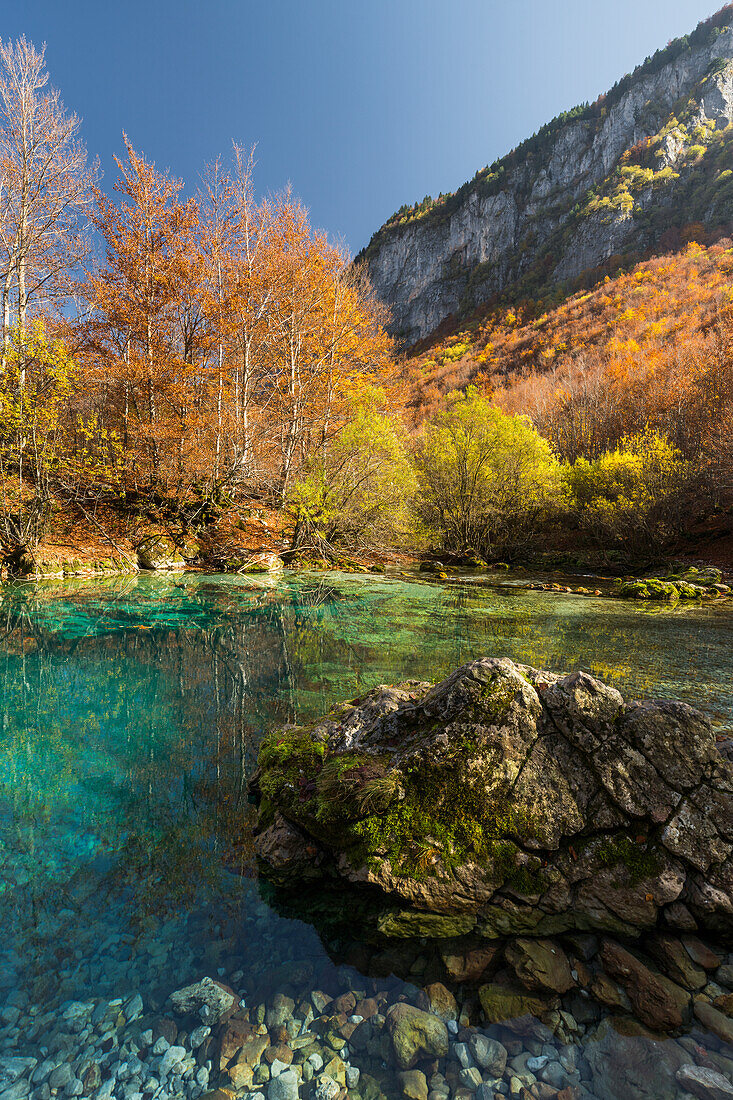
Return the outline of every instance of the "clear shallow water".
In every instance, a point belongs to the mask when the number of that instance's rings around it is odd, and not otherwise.
[[[256,881],[241,876],[251,868],[251,822],[245,789],[262,735],[274,725],[316,716],[337,699],[351,697],[381,682],[441,677],[462,662],[488,653],[555,670],[585,669],[632,695],[678,697],[704,708],[720,726],[731,725],[733,714],[733,606],[697,607],[670,611],[572,595],[490,588],[470,583],[443,586],[382,577],[288,574],[270,586],[239,577],[188,575],[2,587],[0,595],[0,707],[0,999],[19,990],[51,1007],[73,999],[141,994],[146,1007],[158,1008],[172,990],[205,974],[221,977],[239,991],[266,996],[305,965],[317,986],[334,967],[311,927],[279,917],[260,897]],[[0,1054],[12,1049],[13,1035],[0,1041]]]

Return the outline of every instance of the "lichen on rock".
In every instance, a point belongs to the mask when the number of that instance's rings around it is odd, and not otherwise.
[[[295,884],[306,876],[327,875],[378,892],[390,906],[379,924],[385,935],[408,936],[431,925],[428,915],[463,918],[446,935],[474,929],[482,936],[552,935],[574,928],[634,935],[658,925],[674,927],[675,906],[683,904],[699,927],[733,933],[733,770],[717,750],[714,732],[704,715],[683,703],[625,701],[619,692],[582,672],[563,677],[496,658],[484,658],[465,664],[440,684],[415,683],[379,688],[332,711],[311,726],[283,730],[264,739],[252,789],[260,805],[256,849],[267,873],[281,884]]]

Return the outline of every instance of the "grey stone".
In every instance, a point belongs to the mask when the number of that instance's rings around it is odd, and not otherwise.
[[[52,1059],[47,1058],[37,1065],[37,1066],[31,1075],[31,1079],[34,1085],[38,1085],[44,1082],[48,1077],[51,1071],[54,1069],[55,1063]]]
[[[311,1092],[311,1096],[312,1100],[334,1100],[340,1091],[340,1084],[323,1073],[317,1080],[314,1087]]]
[[[456,1043],[452,1045],[452,1055],[458,1062],[462,1068],[468,1068],[474,1063],[468,1045],[465,1043]]]
[[[461,1069],[459,1076],[462,1085],[474,1093],[482,1083],[482,1078],[480,1070],[475,1066]]]
[[[172,1009],[177,1015],[184,1016],[197,1013],[207,1025],[215,1025],[234,1010],[237,998],[220,984],[209,977],[206,977],[200,981],[176,991],[169,998]]]
[[[562,1089],[566,1084],[567,1073],[558,1061],[550,1061],[543,1069],[540,1075],[541,1079],[555,1088]]]
[[[270,1081],[267,1092],[267,1100],[297,1100],[299,1083],[297,1074],[293,1070],[289,1069]]]
[[[163,1055],[160,1065],[160,1075],[165,1076],[172,1071],[186,1058],[187,1053],[185,1048],[181,1046],[170,1046]]]
[[[74,1022],[81,1022],[90,1019],[95,1008],[94,1002],[84,1002],[72,1001],[66,1005],[62,1013],[63,1020]]]
[[[507,1053],[506,1049],[501,1043],[494,1039],[474,1031],[469,1038],[469,1048],[477,1064],[495,1078],[501,1078],[506,1067]]]
[[[135,994],[122,1006],[122,1011],[128,1022],[135,1020],[142,1014],[143,1008],[143,1002],[140,994]]]
[[[716,980],[732,990],[733,990],[733,964],[724,964],[719,967],[715,973]]]
[[[191,1032],[190,1039],[191,1048],[195,1050],[201,1045],[211,1032],[211,1028],[203,1025],[196,1028]]]
[[[11,1056],[0,1058],[0,1091],[17,1080],[16,1079],[34,1070],[37,1065],[37,1060],[32,1057]]]
[[[681,1067],[676,1074],[677,1081],[690,1093],[701,1100],[733,1100],[733,1084],[721,1074],[711,1069],[705,1067],[689,1064]]]
[[[295,1005],[292,999],[282,994],[278,993],[274,997],[271,1005],[267,1011],[265,1019],[266,1026],[270,1028],[282,1026],[291,1019]]]
[[[20,1078],[3,1090],[0,1094],[0,1100],[22,1100],[30,1094],[30,1081],[26,1078]]]
[[[58,1089],[65,1088],[73,1076],[72,1066],[67,1063],[62,1063],[55,1068],[49,1076],[48,1081],[50,1087]]]

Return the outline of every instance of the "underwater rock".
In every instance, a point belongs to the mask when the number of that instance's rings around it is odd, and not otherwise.
[[[487,1021],[491,1024],[500,1023],[510,1030],[519,1034],[533,1036],[543,1041],[549,1038],[550,1032],[540,1020],[558,1006],[557,998],[545,999],[495,983],[490,983],[481,987],[479,991],[480,1002]]]
[[[504,936],[550,936],[574,929],[637,936],[644,930],[673,928],[682,904],[700,929],[730,937],[733,926],[733,766],[719,752],[707,717],[683,702],[627,702],[617,690],[580,671],[565,677],[492,657],[465,664],[440,684],[410,682],[397,687],[379,687],[306,727],[286,728],[265,738],[250,790],[260,807],[255,849],[266,874],[281,884],[295,885],[316,874],[367,888],[390,905],[379,927],[388,936],[430,935],[425,914],[461,919],[443,936],[471,933],[486,940]]]
[[[668,1039],[663,1041],[656,1035],[630,1020],[610,1018],[602,1022],[586,1046],[584,1052],[593,1074],[593,1091],[599,1100],[628,1100],[633,1097],[637,1100],[680,1100],[676,1073],[689,1062],[689,1055],[679,1044]]]
[[[404,1003],[398,1003],[390,1008],[386,1015],[386,1025],[391,1037],[395,1056],[399,1066],[406,1070],[413,1068],[418,1060],[425,1057],[443,1057],[448,1053],[449,1043],[448,1033],[445,1023],[437,1016]]]
[[[179,1016],[186,1016],[197,1013],[207,1025],[216,1024],[232,1015],[237,1005],[237,998],[232,990],[206,976],[200,981],[172,993],[169,998],[172,1009]]]
[[[689,1093],[701,1100],[733,1100],[733,1084],[718,1072],[705,1067],[690,1064],[682,1066],[677,1072],[676,1079]]]
[[[601,957],[605,970],[625,991],[638,1019],[652,1030],[663,1031],[678,1028],[682,1023],[682,1013],[679,1006],[668,987],[633,955],[618,944],[606,940],[601,948]]]

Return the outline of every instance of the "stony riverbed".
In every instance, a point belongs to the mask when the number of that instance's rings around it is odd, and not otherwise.
[[[308,962],[308,945],[316,940],[306,928],[297,947],[292,921],[273,922],[269,908],[247,883],[247,910],[201,939],[206,914],[158,926],[155,936],[124,937],[103,946],[89,972],[69,957],[39,959],[33,983],[8,989],[8,967],[0,1017],[0,1100],[49,1100],[81,1096],[96,1100],[168,1100],[209,1095],[274,1100],[403,1097],[407,1100],[489,1100],[511,1096],[526,1100],[680,1100],[733,1097],[733,954],[716,954],[693,938],[669,948],[668,970],[684,966],[699,988],[685,993],[651,963],[645,974],[640,951],[634,957],[642,967],[626,985],[608,975],[607,942],[589,934],[552,947],[571,968],[572,989],[561,997],[538,980],[557,985],[557,976],[534,955],[534,980],[529,980],[524,958],[525,990],[514,1020],[490,1023],[503,990],[517,989],[505,964],[486,986],[479,979],[456,986],[450,979],[494,960],[490,970],[517,957],[517,945],[443,945],[443,981],[436,980],[440,952],[427,944],[407,944],[371,954],[371,970],[408,969],[407,977],[364,977],[355,967],[319,956]],[[654,980],[662,981],[667,994],[688,997],[684,1027],[665,1039],[640,1022],[629,997],[646,984],[647,1012],[664,1011],[654,1000]],[[95,986],[106,994],[76,999],[71,991]],[[170,986],[174,974],[189,977],[188,985]],[[543,1017],[519,1014],[534,1003]],[[164,950],[161,932],[174,937]]]

